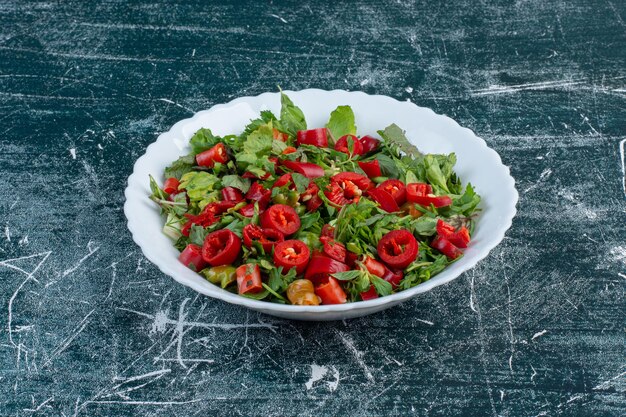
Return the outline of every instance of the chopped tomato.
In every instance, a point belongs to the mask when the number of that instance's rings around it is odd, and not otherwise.
[[[369,153],[375,150],[379,147],[380,143],[381,142],[377,139],[372,137],[372,136],[367,135],[362,137],[359,140],[362,146],[362,152],[364,155]]]
[[[374,161],[365,162],[359,161],[358,164],[360,168],[364,171],[369,178],[374,178],[382,176],[381,168],[380,167],[378,160],[372,160]]]
[[[242,232],[243,236],[243,242],[246,247],[251,248],[254,241],[258,241],[266,254],[270,254],[273,247],[278,243],[284,241],[284,235],[279,231],[272,229],[265,229],[253,224],[249,224],[244,227]]]
[[[309,212],[314,212],[323,204],[323,200],[319,196],[319,187],[315,183],[311,182],[308,187],[306,191],[300,196],[300,201],[305,203],[306,207]]]
[[[384,279],[392,284],[393,288],[396,288],[399,284],[403,277],[402,271],[395,272],[390,269],[385,265],[378,261],[370,257],[366,257],[364,261],[364,265],[369,272],[374,275]]]
[[[432,204],[436,208],[448,206],[452,205],[452,199],[448,196],[436,196],[431,194],[424,196],[417,196],[413,198],[413,202],[414,202],[422,206],[428,207]]]
[[[341,304],[346,302],[347,298],[345,293],[338,280],[332,277],[329,277],[327,282],[317,286],[315,289],[315,293],[321,298],[323,304]]]
[[[383,236],[380,240],[377,247],[378,254],[383,261],[392,268],[403,269],[416,259],[419,250],[418,243],[412,233],[405,229],[392,231]]]
[[[275,229],[287,236],[294,234],[300,227],[301,223],[300,219],[295,210],[289,206],[281,204],[274,204],[261,215],[261,224],[263,228]]]
[[[212,266],[216,266],[232,264],[238,256],[241,248],[241,240],[235,233],[228,229],[222,229],[211,233],[206,236],[202,250],[203,259]]]
[[[291,173],[286,173],[288,174],[284,174],[277,179],[272,186],[272,188],[278,187],[282,187],[286,185],[291,183],[290,187],[290,189],[293,184],[292,180]]]
[[[278,129],[274,128],[273,131],[273,139],[278,140],[282,142],[287,142],[288,138],[288,134],[281,132]]]
[[[196,155],[196,161],[198,165],[211,168],[217,163],[221,163],[222,164],[228,162],[228,156],[225,145],[223,143],[219,143],[214,146],[208,150],[202,152]]]
[[[340,207],[347,204],[356,203],[359,201],[363,192],[373,188],[373,182],[364,176],[353,172],[342,172],[331,177],[325,193],[330,202]]]
[[[431,247],[437,250],[449,258],[455,259],[462,255],[462,251],[455,246],[447,239],[441,236],[437,236],[431,243]]]
[[[436,226],[437,232],[440,236],[446,239],[451,243],[459,248],[467,248],[470,238],[468,229],[464,226],[457,230],[451,225],[439,219]]]
[[[256,179],[265,180],[269,178],[271,174],[269,172],[265,172],[261,177],[257,176],[258,175],[251,172],[247,171],[243,174],[242,173],[242,178],[251,179]]]
[[[164,181],[163,191],[168,194],[172,194],[177,192],[180,184],[179,180],[173,177],[169,177],[171,178],[167,178],[165,182]]]
[[[362,144],[355,135],[343,135],[336,143],[334,149],[340,152],[346,153],[351,156],[363,154]],[[349,141],[352,142],[352,152],[350,152],[349,147]]]
[[[374,286],[370,284],[370,288],[366,291],[360,293],[361,298],[364,302],[365,301],[373,299],[378,298],[378,294]]]
[[[240,294],[257,293],[263,290],[260,268],[257,264],[243,264],[236,269],[238,292]]]
[[[285,167],[295,172],[303,175],[308,178],[316,178],[321,177],[325,175],[323,168],[313,163],[292,161],[288,160],[284,160],[282,163]]]
[[[299,240],[288,240],[277,244],[276,245],[274,251],[274,264],[278,267],[283,267],[285,272],[293,268],[295,268],[298,275],[304,272],[309,262],[310,251],[307,245],[303,242]]]
[[[300,131],[297,132],[297,144],[301,145],[305,144],[320,147],[328,147],[328,140],[327,136],[328,132],[327,128],[319,128],[315,129]]]
[[[343,263],[323,255],[314,255],[310,261],[305,274],[305,278],[310,280],[315,283],[317,283],[321,281],[330,274],[333,274],[339,272],[344,272],[350,270],[349,266]]]
[[[242,192],[238,189],[233,187],[227,186],[229,187],[224,187],[221,191],[222,199],[225,201],[233,201],[238,203],[244,199]]]
[[[294,153],[298,150],[294,147],[290,146],[287,146],[282,152],[283,155],[287,155],[293,153]]]
[[[382,209],[386,211],[391,213],[401,211],[395,199],[387,192],[383,189],[379,188],[376,188],[369,191],[368,195],[378,203]]]
[[[200,246],[193,244],[188,244],[184,250],[180,254],[178,260],[186,266],[195,271],[198,272],[206,267],[207,265],[202,256],[202,249]]]
[[[270,202],[272,191],[264,188],[263,185],[257,182],[254,182],[246,194],[246,199],[252,202],[258,202],[260,209],[265,209]]]
[[[184,214],[184,215],[188,220],[180,231],[185,236],[189,236],[190,230],[193,224],[205,227],[212,225],[218,221],[218,216],[224,213],[229,209],[235,206],[237,203],[230,201],[222,201],[208,204],[199,215]]]
[[[322,237],[320,240],[324,239],[323,244],[323,250],[324,254],[333,259],[346,264],[346,259],[347,251],[345,247],[342,243],[338,242],[331,238],[326,237]]]
[[[397,179],[390,179],[381,183],[377,188],[385,191],[393,197],[396,202],[399,207],[406,202],[406,187],[403,182]]]

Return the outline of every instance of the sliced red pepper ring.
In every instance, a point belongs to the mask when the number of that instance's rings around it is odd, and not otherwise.
[[[347,301],[347,297],[345,293],[338,280],[332,277],[328,277],[328,281],[319,285],[315,289],[315,294],[319,296],[322,301],[322,304],[342,304]]]
[[[180,184],[179,180],[173,177],[169,177],[171,178],[167,178],[165,182],[164,181],[163,191],[168,194],[172,194],[177,192]]]
[[[273,247],[278,243],[284,241],[284,235],[279,231],[272,229],[263,229],[257,225],[249,224],[244,227],[242,232],[243,236],[243,244],[250,249],[255,241],[259,242],[264,250],[265,254],[270,254]]]
[[[406,187],[403,182],[397,179],[390,179],[385,181],[378,185],[377,189],[381,189],[387,192],[393,197],[399,207],[406,202],[407,196]]]
[[[205,261],[212,266],[218,266],[232,264],[238,256],[241,248],[241,240],[235,233],[228,229],[221,229],[208,234],[205,239],[202,250],[202,256]]]
[[[358,163],[359,167],[364,171],[369,178],[374,178],[382,176],[382,172],[378,160],[374,160],[372,161],[365,162],[359,161]]]
[[[325,191],[326,196],[330,202],[339,207],[349,204],[358,202],[364,192],[370,189],[374,186],[372,181],[365,176],[352,172],[343,172],[330,177],[330,182]]]
[[[293,184],[291,173],[286,173],[281,176],[276,180],[272,186],[272,188],[281,187],[290,184],[290,189]]]
[[[441,236],[437,236],[431,243],[431,247],[437,250],[446,256],[451,259],[455,259],[462,255],[462,251],[445,238]]]
[[[382,209],[386,211],[391,213],[401,211],[395,199],[387,192],[383,189],[379,188],[374,189],[369,191],[368,194],[372,199],[378,203]]]
[[[388,233],[381,238],[377,246],[378,255],[389,266],[396,269],[404,269],[417,258],[419,248],[418,243],[412,233],[405,229],[400,230],[395,230]]]
[[[180,254],[178,260],[186,266],[195,271],[198,272],[208,266],[202,256],[202,249],[200,246],[193,244],[188,244],[184,250]]]
[[[325,175],[324,170],[322,167],[313,163],[285,160],[281,162],[285,167],[295,172],[303,175],[306,177],[311,179],[321,177]]]
[[[432,188],[429,184],[423,183],[410,183],[406,185],[407,200],[413,202],[415,197],[425,196],[433,192]]]
[[[439,219],[436,226],[437,232],[440,236],[446,239],[451,243],[459,248],[467,248],[470,238],[468,229],[463,225],[458,231],[451,225]]]
[[[436,208],[439,208],[449,206],[453,203],[449,196],[437,196],[430,194],[425,196],[415,196],[412,200],[413,202],[422,206],[429,207],[432,205]]]
[[[196,161],[198,165],[211,168],[217,163],[221,163],[222,164],[228,162],[228,156],[225,145],[223,143],[219,143],[214,146],[208,150],[202,152],[196,155]]]
[[[361,292],[360,295],[362,300],[365,301],[377,298],[379,297],[377,292],[374,286],[372,284],[369,289],[365,292]]]
[[[392,284],[393,288],[396,288],[399,284],[403,277],[402,271],[395,272],[390,269],[385,265],[378,261],[370,257],[366,257],[364,261],[364,265],[369,272],[374,275],[382,278]]]
[[[245,217],[247,217],[249,218],[254,216],[255,212],[254,203],[250,203],[240,209],[239,208],[239,213]]]
[[[283,267],[284,271],[285,272],[293,268],[295,268],[298,275],[304,272],[309,262],[310,255],[310,251],[307,245],[303,242],[299,240],[287,240],[276,244],[274,251],[274,264],[279,267]]]
[[[367,135],[362,137],[358,140],[361,142],[362,148],[362,154],[367,154],[375,150],[379,147],[380,143],[380,141],[372,136]]]
[[[261,275],[259,266],[256,264],[243,264],[236,269],[237,282],[239,294],[257,293],[263,290]]]
[[[339,272],[345,272],[351,269],[349,266],[326,256],[317,255],[312,257],[306,270],[305,277],[314,283],[318,283],[331,274]]]
[[[363,145],[355,135],[345,135],[338,139],[335,145],[334,149],[340,152],[345,153],[351,156],[357,155],[361,155],[363,152]],[[352,152],[350,152],[349,146],[349,139],[352,143]]]
[[[317,128],[319,129],[314,129],[299,131],[297,133],[297,142],[298,146],[304,144],[311,145],[319,147],[328,147],[328,140],[327,136],[328,132],[327,128]]]
[[[292,207],[282,204],[275,204],[261,214],[261,226],[264,228],[273,229],[277,230],[287,236],[294,234],[300,227],[301,223],[299,216]]]
[[[322,227],[321,232],[321,236],[326,236],[332,238],[334,238],[335,228],[329,224],[326,224]]]

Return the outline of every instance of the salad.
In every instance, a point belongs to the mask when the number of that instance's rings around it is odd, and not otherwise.
[[[242,133],[219,137],[206,128],[199,129],[190,140],[191,152],[175,161],[165,169],[163,187],[150,177],[151,199],[159,205],[165,218],[163,230],[180,252],[179,260],[213,284],[242,296],[265,301],[298,305],[334,304],[370,300],[410,288],[428,280],[463,255],[463,251],[470,243],[480,200],[470,183],[463,187],[454,170],[456,155],[423,154],[408,141],[402,129],[393,124],[378,132],[379,139],[369,135],[358,136],[353,110],[348,106],[337,106],[324,127],[308,128],[303,112],[282,92],[280,117],[267,110],[247,125]]]

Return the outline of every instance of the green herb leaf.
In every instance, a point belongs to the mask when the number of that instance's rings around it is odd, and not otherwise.
[[[377,160],[381,169],[382,176],[388,177],[395,178],[399,177],[399,171],[398,167],[392,158],[384,154],[380,153],[375,155],[375,160]]]
[[[197,154],[209,149],[221,141],[220,138],[213,135],[210,129],[205,128],[201,128],[194,134],[190,140],[190,144],[193,154]]]
[[[226,175],[222,177],[222,187],[233,187],[239,189],[244,195],[249,189],[251,184],[250,179],[244,178],[237,175]]]
[[[188,172],[190,172],[195,164],[195,157],[193,153],[179,158],[166,168],[165,169],[164,174],[165,178],[174,178],[179,179]]]
[[[214,189],[220,181],[219,178],[214,175],[204,171],[193,171],[187,173],[181,177],[181,182],[179,188],[186,190],[191,201],[200,201],[206,198],[210,192],[214,190]]]
[[[208,233],[205,229],[205,228],[199,225],[193,224],[190,229],[189,237],[190,243],[197,244],[195,245],[202,246],[204,243],[204,241]]]
[[[391,283],[377,276],[370,274],[370,280],[372,284],[375,288],[377,293],[381,296],[386,296],[391,294],[393,290]]]
[[[309,185],[310,181],[310,179],[303,175],[298,173],[292,173],[291,177],[296,187],[297,191],[301,194],[305,192]]]
[[[366,274],[366,272],[359,270],[353,270],[349,271],[343,272],[338,272],[331,275],[338,280],[344,281],[348,281],[359,278],[364,274]]]
[[[453,213],[461,214],[468,217],[472,215],[476,209],[481,200],[481,198],[475,191],[472,185],[468,183],[465,190],[464,194],[460,196],[452,198],[453,203],[449,210]]]
[[[281,92],[281,116],[280,122],[286,133],[295,138],[297,131],[302,130],[306,130],[307,126],[303,112],[296,106],[294,104],[287,95]]]
[[[378,131],[379,135],[389,144],[394,145],[406,154],[414,157],[418,157],[422,155],[420,151],[412,144],[409,141],[405,135],[405,132],[401,128],[394,124],[392,124],[383,130]]]
[[[355,123],[355,117],[353,111],[350,106],[345,105],[343,106],[339,106],[331,113],[330,118],[326,126],[330,130],[332,137],[336,140],[345,135],[356,135],[357,129]]]

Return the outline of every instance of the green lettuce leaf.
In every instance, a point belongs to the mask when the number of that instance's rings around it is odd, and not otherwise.
[[[186,173],[191,171],[195,163],[195,156],[192,154],[180,157],[169,166],[165,168],[164,175],[166,179],[172,177],[178,179],[179,179]]]
[[[193,154],[195,155],[209,149],[221,141],[221,138],[217,137],[213,135],[210,129],[205,128],[201,128],[194,134],[190,140],[190,144]]]
[[[336,140],[345,135],[351,134],[352,135],[356,135],[357,129],[355,123],[355,117],[353,111],[350,106],[345,105],[343,106],[339,106],[331,113],[330,118],[326,126],[330,130],[332,137]]]
[[[214,175],[204,171],[194,171],[184,174],[181,178],[181,182],[179,188],[186,190],[191,201],[201,201],[220,183],[220,179]]]
[[[244,178],[237,175],[226,175],[222,177],[222,187],[233,187],[238,189],[245,194],[249,189],[251,185],[250,179]]]
[[[281,116],[280,123],[285,132],[294,137],[295,137],[298,130],[306,130],[307,126],[303,112],[292,102],[288,96],[281,92]]]
[[[422,155],[422,154],[414,145],[410,143],[406,136],[404,131],[401,128],[394,124],[392,124],[383,130],[379,130],[378,133],[383,139],[387,145],[392,145],[406,154],[414,157],[418,157]]]

